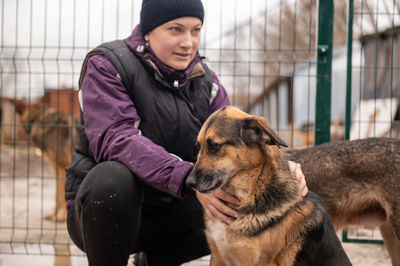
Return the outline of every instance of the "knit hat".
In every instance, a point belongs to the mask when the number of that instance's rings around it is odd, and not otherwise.
[[[188,16],[191,17],[198,17],[203,23],[204,15],[204,9],[201,0],[143,0],[142,5],[140,16],[140,23],[143,36],[155,28],[167,22],[176,18]]]

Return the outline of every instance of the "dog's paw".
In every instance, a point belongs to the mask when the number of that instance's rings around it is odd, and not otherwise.
[[[56,217],[55,213],[53,212],[46,214],[43,218],[46,220],[55,221]]]
[[[66,220],[67,214],[66,210],[59,210],[55,212],[52,212],[44,216],[44,219],[47,220],[55,222],[64,222]]]
[[[67,212],[65,208],[61,209],[60,208],[57,212],[56,216],[55,217],[55,221],[58,222],[64,222],[66,220],[67,216]]]

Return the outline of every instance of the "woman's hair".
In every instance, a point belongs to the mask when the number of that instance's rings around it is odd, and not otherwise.
[[[143,0],[142,5],[140,16],[140,23],[142,34],[143,36],[155,28],[167,22],[176,18],[183,17],[196,17],[200,19],[203,24],[204,16],[204,9],[201,0]]]

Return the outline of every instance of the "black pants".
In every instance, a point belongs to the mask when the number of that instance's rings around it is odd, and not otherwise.
[[[81,184],[73,205],[69,208],[67,224],[70,236],[76,245],[87,254],[89,265],[94,266],[105,265],[109,266],[126,265],[130,254],[140,251],[146,251],[150,265],[177,265],[206,255],[210,252],[205,238],[202,208],[194,193],[190,193],[183,200],[174,198],[155,190],[141,182],[122,164],[115,162],[104,162],[97,165],[90,171]]]

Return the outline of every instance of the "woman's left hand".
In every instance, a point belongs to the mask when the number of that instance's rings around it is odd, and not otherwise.
[[[299,165],[298,163],[291,161],[289,161],[289,166],[291,171],[293,172],[297,179],[299,187],[301,191],[301,195],[304,197],[307,195],[308,191],[307,185],[306,184],[305,177],[301,169],[300,163]]]

